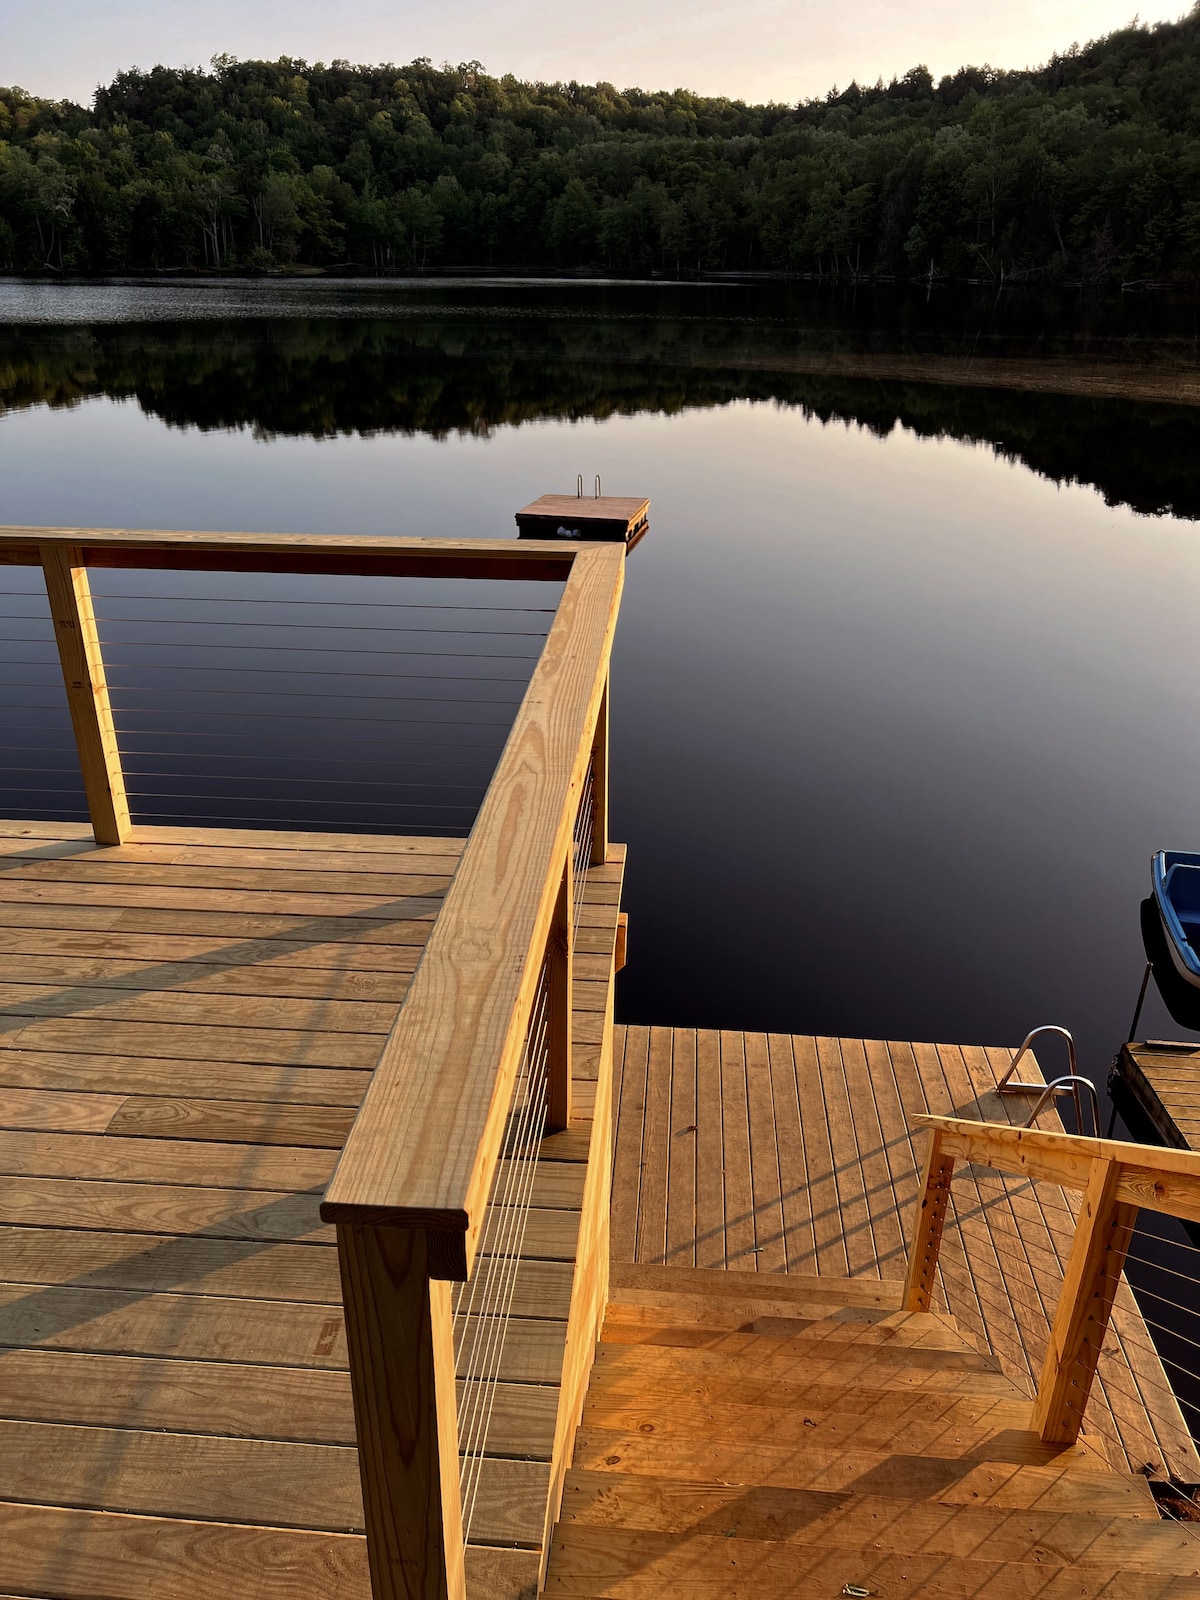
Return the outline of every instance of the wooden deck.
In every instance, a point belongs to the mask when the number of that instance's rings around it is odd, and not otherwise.
[[[1124,1045],[1120,1054],[1117,1069],[1119,1084],[1163,1144],[1200,1152],[1200,1047],[1193,1043],[1152,1040]]]
[[[82,826],[0,822],[0,1589],[9,1594],[159,1600],[173,1570],[188,1595],[358,1597],[369,1593],[337,1251],[317,1208],[459,860],[461,840],[138,827],[123,847],[97,847]],[[543,1141],[468,1556],[473,1596],[509,1593],[536,1581],[551,1508],[551,1453],[560,1417],[559,1392],[571,1295],[603,1293],[603,1275],[576,1265],[590,1129],[611,988],[623,851],[612,850],[609,865],[588,871],[576,944],[573,1030],[576,1122]],[[459,1378],[471,1373],[479,1331],[468,1325],[459,1344]]]
[[[1001,1122],[1023,1121],[1031,1108],[1024,1097],[1000,1097],[993,1089],[1011,1050],[647,1027],[617,1029],[612,1247],[614,1285],[621,1285],[623,1266],[701,1268],[897,1282],[904,1277],[924,1136],[909,1132],[912,1117],[927,1112]],[[1077,1202],[1061,1190],[969,1167],[955,1181],[941,1259],[942,1305],[982,1349],[994,1352],[1006,1376],[1032,1394],[1074,1229]],[[1166,1469],[1185,1482],[1200,1482],[1200,1462],[1131,1293],[1122,1286],[1087,1415],[1087,1427],[1104,1441],[1115,1467]],[[1062,1127],[1050,1111],[1039,1125]]]

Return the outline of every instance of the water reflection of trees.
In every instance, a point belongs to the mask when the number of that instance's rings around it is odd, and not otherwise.
[[[455,320],[314,320],[0,329],[0,405],[8,409],[71,406],[93,396],[132,400],[171,426],[210,429],[250,428],[262,436],[330,437],[340,434],[484,435],[497,428],[556,418],[576,420],[646,412],[669,414],[750,399],[793,406],[824,422],[855,423],[883,437],[898,425],[922,435],[982,443],[1054,481],[1093,485],[1112,503],[1200,520],[1200,484],[1194,469],[1200,435],[1200,411],[1167,404],[738,368],[738,361],[763,359],[768,344],[784,359],[788,345],[777,329],[662,321],[470,322]]]

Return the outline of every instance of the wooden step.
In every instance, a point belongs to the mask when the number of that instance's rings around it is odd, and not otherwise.
[[[929,1348],[900,1343],[841,1344],[810,1342],[802,1347],[787,1341],[780,1347],[764,1348],[765,1341],[752,1336],[728,1335],[715,1346],[693,1346],[688,1344],[603,1342],[597,1348],[597,1369],[669,1373],[685,1371],[696,1379],[728,1374],[767,1379],[814,1379],[828,1370],[855,1377],[855,1381],[875,1381],[867,1375],[878,1373],[880,1382],[913,1374],[936,1373],[1001,1375],[995,1358],[966,1348]]]
[[[812,1323],[833,1317],[837,1321],[872,1322],[900,1314],[893,1305],[878,1302],[842,1305],[820,1295],[774,1297],[765,1289],[741,1295],[711,1296],[706,1293],[676,1293],[661,1295],[649,1290],[623,1290],[611,1297],[608,1310],[612,1325],[654,1325],[707,1328],[732,1331],[755,1331],[766,1322],[795,1320]]]
[[[828,1408],[844,1392],[889,1399],[891,1403],[906,1404],[910,1398],[938,1395],[977,1395],[1028,1402],[1029,1397],[1001,1372],[965,1366],[949,1357],[940,1365],[919,1365],[865,1358],[814,1361],[758,1362],[745,1358],[723,1360],[707,1352],[679,1351],[653,1346],[608,1346],[594,1368],[590,1394],[596,1398],[644,1398],[650,1381],[670,1386],[671,1397],[685,1404],[690,1402],[785,1408],[809,1403]]]
[[[574,1466],[594,1472],[618,1472],[654,1478],[683,1478],[697,1483],[719,1482],[793,1490],[866,1491],[899,1499],[953,1499],[965,1493],[963,1505],[1004,1491],[1006,1505],[1019,1506],[1049,1493],[1067,1497],[1065,1509],[1089,1510],[1093,1496],[1114,1496],[1114,1503],[1127,1504],[1145,1488],[1136,1480],[1111,1473],[1087,1446],[1075,1445],[1060,1451],[1028,1434],[1016,1434],[990,1455],[925,1456],[898,1448],[867,1450],[813,1443],[798,1451],[788,1446],[759,1445],[752,1436],[737,1442],[679,1440],[581,1427],[574,1443]],[[1033,1469],[1047,1475],[1024,1485],[1014,1482],[1014,1476]],[[1078,1478],[1077,1486],[1066,1485],[1067,1478]]]
[[[686,1594],[689,1600],[777,1600],[840,1595],[851,1585],[888,1600],[1066,1600],[1191,1600],[1200,1594],[1200,1580],[1156,1572],[1144,1573],[1114,1568],[1112,1564],[1062,1566],[952,1556],[938,1551],[904,1554],[879,1549],[855,1550],[694,1535],[680,1537],[628,1529],[574,1527],[560,1530],[553,1540],[546,1594],[568,1600],[602,1596],[615,1600],[658,1600],[665,1595]]]
[[[1007,1398],[934,1394],[915,1397],[850,1389],[827,1395],[823,1406],[818,1392],[798,1404],[746,1405],[689,1401],[674,1393],[664,1396],[644,1395],[638,1400],[608,1394],[598,1385],[588,1393],[582,1424],[585,1429],[632,1433],[660,1439],[690,1439],[712,1443],[753,1438],[758,1445],[773,1446],[843,1443],[854,1449],[880,1450],[902,1441],[906,1450],[938,1455],[984,1454],[993,1442],[1000,1459],[1011,1459],[1012,1437],[1030,1431],[1031,1401]]]
[[[895,1310],[900,1308],[903,1285],[899,1282],[862,1277],[852,1279],[774,1272],[751,1272],[663,1266],[645,1266],[615,1261],[610,1268],[610,1304],[633,1300],[636,1292],[648,1292],[660,1297],[701,1294],[714,1301],[763,1299],[775,1302],[786,1300],[812,1302],[821,1301],[840,1307],[855,1305],[884,1307]]]
[[[698,1301],[681,1306],[674,1296],[670,1304],[631,1305],[617,1301],[609,1306],[602,1335],[602,1343],[661,1344],[734,1351],[751,1347],[765,1352],[792,1344],[798,1349],[823,1343],[906,1346],[961,1351],[969,1349],[960,1332],[939,1314],[893,1312],[871,1307],[814,1308],[811,1316],[788,1314],[803,1308],[778,1306],[766,1314],[759,1305],[707,1305]]]
[[[1095,1511],[1069,1512],[950,1504],[940,1501],[911,1502],[888,1496],[793,1491],[570,1471],[566,1481],[562,1518],[564,1524],[645,1530],[679,1537],[706,1536],[866,1551],[882,1548],[897,1556],[935,1551],[948,1557],[1058,1565],[1103,1565],[1133,1571],[1195,1575],[1200,1554],[1200,1539],[1187,1525],[1163,1523],[1151,1508],[1141,1517]]]

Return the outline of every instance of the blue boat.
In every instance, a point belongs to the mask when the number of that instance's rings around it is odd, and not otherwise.
[[[1181,977],[1194,988],[1200,988],[1200,853],[1176,851],[1160,851],[1152,859],[1153,893],[1172,963]]]

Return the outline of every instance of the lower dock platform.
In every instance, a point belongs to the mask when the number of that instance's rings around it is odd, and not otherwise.
[[[1033,1106],[1025,1096],[999,1096],[994,1086],[1014,1054],[1009,1049],[652,1027],[617,1028],[612,1246],[614,1286],[639,1281],[630,1270],[663,1266],[899,1283],[904,1279],[925,1136],[910,1132],[913,1118],[923,1113],[1023,1124]],[[1078,1198],[1050,1184],[1026,1182],[969,1165],[955,1182],[940,1266],[941,1306],[982,1350],[993,1352],[1007,1378],[1033,1394],[1074,1232]],[[1104,1441],[1114,1466],[1200,1483],[1200,1463],[1188,1429],[1130,1289],[1122,1282],[1084,1424]],[[1036,1125],[1062,1131],[1056,1112],[1047,1109]]]

